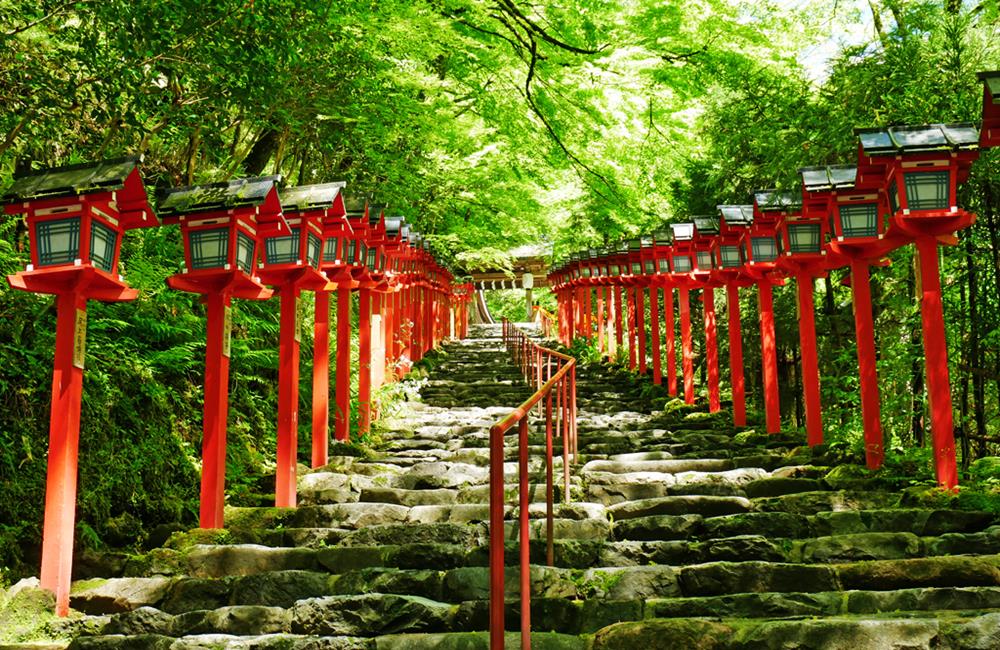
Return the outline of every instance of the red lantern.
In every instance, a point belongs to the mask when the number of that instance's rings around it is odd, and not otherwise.
[[[74,537],[80,412],[85,354],[87,303],[90,299],[113,302],[134,300],[138,294],[117,274],[122,236],[126,229],[158,225],[148,205],[136,157],[49,169],[18,176],[2,198],[6,214],[26,214],[32,263],[22,272],[6,277],[12,289],[55,295],[57,312],[56,339],[49,430],[49,440],[41,566],[41,586],[56,593],[56,615],[68,615]]]
[[[745,389],[739,295],[739,287],[751,284],[744,273],[744,263],[742,239],[746,230],[753,221],[753,205],[721,205],[717,207],[720,217],[719,234],[713,247],[715,255],[716,268],[713,272],[715,279],[726,287],[728,320],[729,354],[734,426],[746,426]]]
[[[950,489],[957,485],[956,456],[954,446],[952,405],[938,263],[938,243],[957,244],[955,232],[972,224],[976,217],[957,205],[957,186],[967,178],[970,166],[979,155],[980,134],[973,124],[936,124],[859,130],[861,164],[884,166],[884,184],[891,221],[890,232],[900,239],[913,239],[917,249],[922,293],[921,308],[928,394],[937,479],[941,486]]]
[[[276,184],[280,176],[267,176],[206,185],[169,189],[160,193],[160,211],[165,224],[180,223],[184,240],[185,254],[185,270],[167,280],[171,288],[205,295],[207,321],[203,461],[200,524],[201,528],[223,528],[223,520],[230,341],[232,323],[231,304],[233,298],[260,300],[269,298],[272,294],[254,275],[262,228],[289,235],[290,230],[282,215]]]
[[[321,271],[327,229],[338,227],[343,218],[344,208],[341,192],[345,182],[289,188],[283,192],[282,203],[287,228],[278,228],[275,223],[261,227],[260,233],[263,239],[263,253],[258,275],[262,281],[275,287],[280,296],[277,451],[275,507],[294,507],[296,503],[296,487],[300,349],[301,331],[299,300],[302,290],[316,291],[320,304],[334,286],[328,282],[326,273]],[[313,439],[314,463],[325,464],[326,435],[324,427],[321,440]]]

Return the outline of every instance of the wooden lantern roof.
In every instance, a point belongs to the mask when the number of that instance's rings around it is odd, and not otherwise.
[[[77,164],[35,171],[16,176],[13,183],[0,198],[0,202],[5,203],[5,212],[12,214],[28,212],[32,203],[43,203],[48,207],[65,202],[58,199],[74,199],[78,196],[100,194],[108,195],[109,208],[116,211],[121,229],[155,226],[158,222],[148,203],[146,192],[138,170],[142,157],[126,157],[90,163]]]
[[[734,232],[734,229],[742,229],[750,226],[753,221],[753,205],[717,205],[720,216],[720,233]]]
[[[804,191],[809,193],[833,191],[845,188],[853,188],[857,180],[858,172],[858,165],[825,165],[827,166],[808,167],[799,169],[802,180],[802,184]]]
[[[720,234],[720,224],[718,218],[711,216],[696,216],[692,218],[695,228],[696,236],[703,237],[712,237]]]
[[[176,223],[191,215],[214,213],[236,213],[252,216],[257,223],[268,226],[273,225],[279,232],[288,232],[289,228],[283,217],[281,202],[277,190],[277,185],[281,179],[280,175],[238,179],[210,184],[166,189],[159,193],[158,209],[165,223]]]
[[[980,147],[991,147],[1000,146],[1000,71],[986,71],[978,73],[978,78],[984,83],[984,91],[982,113],[982,127],[980,135]]]
[[[315,210],[329,211],[330,216],[345,217],[347,213],[342,192],[346,185],[344,181],[320,184],[305,185],[282,189],[281,195],[281,204],[284,212],[303,212]]]
[[[863,155],[873,157],[879,157],[945,151],[959,151],[979,148],[980,133],[973,123],[955,123],[953,124],[934,124],[914,126],[896,126],[885,128],[872,128],[856,129]]]

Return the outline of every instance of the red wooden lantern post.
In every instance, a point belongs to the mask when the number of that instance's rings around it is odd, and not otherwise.
[[[676,397],[678,392],[677,383],[673,286],[671,268],[673,249],[670,243],[672,239],[672,230],[659,230],[654,233],[654,245],[652,253],[656,271],[655,285],[663,290],[664,337],[664,343],[667,365],[666,369],[668,394],[672,397]]]
[[[852,166],[826,166],[802,169],[803,203],[800,211],[789,210],[779,224],[778,230],[783,252],[776,265],[784,275],[794,277],[796,282],[803,391],[806,421],[807,442],[811,447],[823,443],[823,437],[818,360],[815,329],[814,284],[816,278],[825,277],[829,270],[846,264],[847,260],[833,252],[826,245],[831,235],[829,193],[838,188],[849,188],[854,186],[856,168]]]
[[[694,356],[691,329],[689,292],[695,282],[690,275],[695,268],[694,259],[695,253],[693,241],[694,231],[694,223],[671,224],[673,235],[672,257],[671,261],[672,282],[678,289],[682,350],[682,370],[685,402],[692,405],[695,401],[694,384]]]
[[[743,360],[742,335],[739,294],[739,287],[749,285],[743,274],[744,262],[742,240],[746,228],[752,223],[753,207],[749,205],[718,205],[720,217],[719,235],[713,247],[716,267],[713,274],[718,282],[725,286],[727,297],[730,379],[733,406],[733,416],[734,426],[742,427],[746,425],[745,379]]]
[[[713,250],[719,231],[718,220],[712,217],[693,217],[694,231],[693,245],[695,253],[695,267],[692,276],[702,290],[703,311],[705,336],[706,370],[708,382],[709,412],[714,413],[721,409],[716,316],[715,307],[715,281],[713,275],[715,264]]]
[[[275,507],[294,507],[296,503],[296,489],[300,348],[302,328],[299,298],[303,289],[326,293],[329,283],[326,274],[320,271],[324,246],[324,222],[331,211],[334,219],[342,219],[344,211],[340,193],[344,183],[293,187],[285,191],[282,206],[287,224],[279,222],[263,225],[259,231],[263,241],[263,254],[258,272],[261,281],[274,287],[280,298],[277,446]]]
[[[887,211],[887,197],[883,188],[885,171],[884,165],[874,164],[869,160],[860,160],[854,171],[854,183],[849,185],[850,167],[838,168],[836,173],[844,178],[829,190],[818,190],[809,193],[807,200],[824,197],[829,201],[827,210],[831,220],[831,238],[827,246],[829,251],[849,260],[859,370],[860,396],[867,465],[870,469],[880,468],[884,456],[883,441],[880,417],[880,401],[877,375],[870,285],[869,266],[880,261],[887,253],[907,243],[907,239],[887,232],[887,222],[884,216]]]
[[[647,236],[642,238],[642,244],[641,259],[645,286],[648,287],[649,299],[650,352],[652,361],[652,380],[654,385],[662,385],[662,368],[659,293],[660,286],[657,265],[655,236]]]
[[[282,215],[276,184],[281,177],[269,176],[198,186],[170,189],[160,194],[159,208],[165,224],[180,223],[185,249],[185,267],[183,272],[166,280],[171,288],[203,295],[207,308],[207,333],[205,387],[203,461],[200,524],[201,528],[223,528],[223,520],[231,319],[232,298],[259,300],[270,298],[272,294],[254,275],[262,228],[291,233]]]
[[[781,428],[780,405],[777,369],[777,356],[773,299],[773,286],[784,282],[776,279],[775,264],[780,251],[776,233],[777,224],[787,207],[788,196],[770,191],[754,193],[753,221],[743,238],[743,250],[746,261],[744,272],[758,287],[762,357],[762,364],[766,428],[768,433],[779,433]]]
[[[137,167],[137,157],[50,169],[18,176],[2,198],[6,214],[26,214],[32,263],[24,271],[6,277],[12,289],[55,295],[57,312],[56,339],[50,417],[41,567],[41,587],[56,594],[56,616],[68,616],[74,540],[78,450],[88,299],[113,302],[134,300],[138,295],[117,273],[122,235],[128,229],[158,225],[149,205]]]
[[[358,436],[366,436],[370,430],[371,414],[372,344],[371,318],[372,314],[372,292],[380,280],[372,275],[377,272],[374,268],[373,260],[379,260],[380,254],[374,242],[380,237],[375,233],[376,227],[371,225],[372,219],[377,223],[381,221],[382,206],[366,205],[362,212],[349,211],[348,217],[357,239],[357,244],[352,275],[357,284],[358,300]]]
[[[314,469],[328,463],[330,351],[330,291],[337,291],[339,306],[341,294],[349,297],[354,283],[348,258],[348,242],[353,239],[353,232],[346,218],[346,209],[342,193],[338,191],[322,220],[324,243],[320,268],[329,281],[324,289],[315,291],[312,438],[312,450],[311,465]],[[340,414],[335,412],[335,436],[337,440],[347,440],[347,419]],[[339,397],[342,390],[348,388],[347,383],[340,380],[341,357],[338,353],[335,387]],[[341,309],[338,305],[338,342],[341,322],[349,326],[349,319],[341,320]],[[350,309],[344,307],[345,316]],[[344,360],[349,364],[349,354]]]
[[[921,309],[927,388],[937,481],[944,488],[953,489],[958,483],[953,427],[953,413],[938,262],[938,243],[954,244],[956,231],[969,227],[976,217],[958,206],[957,188],[968,176],[971,165],[979,156],[980,133],[972,123],[859,130],[860,147],[859,156],[864,163],[885,164],[885,182],[891,221],[890,232],[914,240],[920,269]]]

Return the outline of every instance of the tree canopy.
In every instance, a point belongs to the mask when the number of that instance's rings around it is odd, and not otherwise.
[[[542,3],[506,0],[0,0],[0,187],[17,171],[139,153],[149,188],[280,172],[291,185],[343,179],[352,195],[375,195],[425,233],[441,258],[458,269],[505,266],[505,251],[522,244],[544,244],[556,256],[711,211],[718,203],[745,202],[752,190],[768,187],[796,188],[801,166],[854,161],[854,126],[977,120],[982,92],[974,72],[1000,67],[1000,7],[996,0],[560,0]],[[81,454],[81,531],[91,542],[134,540],[144,526],[194,517],[204,335],[201,308],[191,296],[168,291],[162,281],[182,265],[179,238],[171,229],[151,229],[125,237],[124,274],[143,293],[135,305],[97,307],[92,320]],[[963,190],[963,204],[981,218],[944,257],[943,272],[953,383],[961,428],[979,436],[974,453],[985,454],[999,441],[1000,369],[1000,158],[985,152]],[[0,510],[0,567],[23,560],[23,542],[38,539],[52,342],[52,301],[0,288],[0,480],[11,488]],[[903,248],[873,278],[886,433],[903,449],[922,449],[924,409],[919,315],[911,250]],[[241,305],[234,338],[230,476],[235,492],[253,493],[258,469],[274,448],[276,306]],[[837,271],[822,285],[819,322],[824,399],[832,440],[858,443],[857,374],[851,330],[850,294]],[[788,290],[777,295],[779,352],[788,421],[800,425],[802,404],[794,390],[797,353],[794,299]],[[28,259],[23,221],[7,218],[0,222],[0,272],[20,271]],[[748,340],[748,381],[759,393],[758,349]],[[163,487],[154,493],[143,486],[141,476]],[[746,297],[746,319],[755,318],[754,304]]]

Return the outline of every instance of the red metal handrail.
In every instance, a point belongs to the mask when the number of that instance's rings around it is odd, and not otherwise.
[[[528,399],[490,429],[490,650],[504,650],[504,567],[504,437],[516,424],[518,428],[520,582],[521,650],[530,650],[530,594],[529,515],[530,498],[528,482],[528,435],[529,415],[537,405],[545,423],[546,441],[546,560],[549,567],[554,564],[553,530],[554,526],[553,430],[561,431],[563,462],[563,502],[569,502],[569,455],[576,461],[576,359],[539,345],[524,332],[505,319],[503,323],[503,341],[528,382],[535,385],[536,390]]]
[[[557,331],[557,320],[555,315],[549,312],[540,306],[537,305],[534,307],[537,319],[541,328],[542,334],[545,338],[552,338],[553,332]]]

